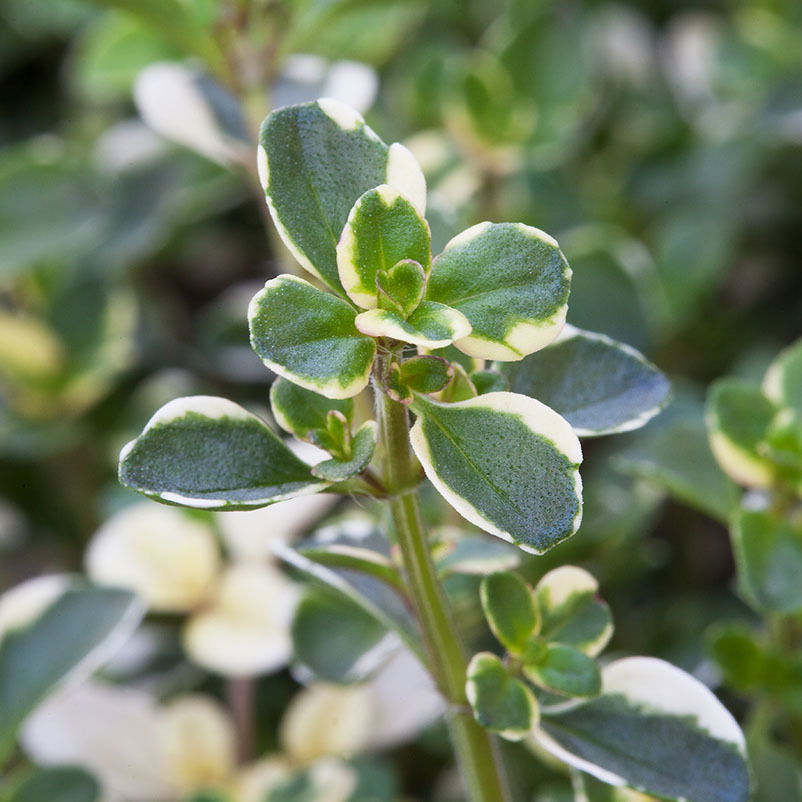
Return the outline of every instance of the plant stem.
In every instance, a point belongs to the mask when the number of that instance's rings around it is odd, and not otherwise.
[[[391,495],[390,505],[397,542],[401,553],[409,587],[421,627],[430,670],[449,707],[448,723],[458,763],[470,802],[508,802],[509,796],[497,747],[492,736],[476,722],[468,706],[465,690],[467,658],[432,560],[420,511],[417,494],[413,489],[419,479],[419,467],[410,450],[408,431],[409,425],[406,407],[386,396],[377,387],[376,400],[384,450],[384,483]]]
[[[238,764],[242,765],[253,759],[255,748],[255,679],[251,677],[235,677],[227,680],[226,686],[228,705],[234,725],[236,738],[237,758]]]

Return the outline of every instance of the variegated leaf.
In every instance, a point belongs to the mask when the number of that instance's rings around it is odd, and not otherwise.
[[[355,326],[355,313],[350,304],[294,276],[282,275],[267,282],[264,287],[251,301],[248,314],[252,347],[268,368],[293,382],[329,398],[341,399],[355,396],[367,385],[376,351],[375,341],[359,332]]]
[[[427,290],[427,298],[454,307],[464,314],[472,326],[471,333],[455,343],[459,349],[472,356],[505,361],[518,360],[552,342],[564,326],[570,285],[571,271],[555,240],[540,230],[522,224],[485,222],[476,225],[451,240],[434,262]]]
[[[582,456],[580,444],[569,424],[554,411],[537,401],[514,393],[499,392],[487,394],[452,404],[440,403],[418,396],[412,406],[418,418],[411,432],[412,447],[434,486],[461,515],[479,527],[534,553],[543,553],[575,532],[582,518],[581,480],[578,469]]]
[[[410,200],[421,215],[425,212],[425,178],[410,151],[397,143],[388,147],[365,123],[361,115],[339,101],[325,98],[314,102],[289,106],[272,111],[262,125],[258,155],[259,174],[273,220],[283,241],[302,266],[338,292],[342,292],[337,266],[336,247],[352,207],[363,193],[382,184],[388,184]]]
[[[264,422],[235,403],[221,398],[205,396],[194,396],[171,401],[153,416],[139,437],[125,446],[120,455],[119,477],[123,484],[164,503],[214,510],[253,509],[281,500],[319,491],[328,485],[312,475],[309,466],[296,457]]]

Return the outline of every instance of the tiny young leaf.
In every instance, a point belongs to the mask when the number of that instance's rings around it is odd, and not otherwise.
[[[195,396],[173,400],[159,410],[150,420],[139,437],[125,446],[120,455],[119,477],[123,484],[160,502],[204,509],[227,510],[255,509],[281,500],[319,491],[327,485],[312,476],[309,466],[294,455],[263,421],[233,402],[217,397]]]
[[[511,654],[520,656],[530,638],[537,634],[539,623],[531,589],[516,573],[494,573],[483,579],[480,589],[480,595],[483,611],[493,633]]]
[[[373,337],[387,337],[400,341],[430,349],[441,348],[467,335],[470,331],[470,324],[462,313],[445,305],[430,301],[424,301],[405,319],[396,312],[385,309],[372,309],[358,315],[355,322],[358,330]]]
[[[343,413],[337,410],[329,410],[324,421],[324,426],[310,433],[310,441],[318,447],[329,452],[338,460],[350,460],[352,449],[352,437],[349,422]]]
[[[601,674],[595,660],[577,649],[560,644],[549,644],[542,655],[536,662],[524,665],[523,671],[530,680],[547,691],[573,697],[588,697],[598,695],[601,689]]]
[[[545,346],[558,335],[565,321],[571,274],[569,266],[553,238],[539,230],[522,224],[485,222],[474,226],[451,240],[434,262],[427,290],[428,299],[446,304],[462,312],[473,327],[470,334],[456,341],[457,348],[470,355],[487,359],[516,360]]]
[[[483,529],[534,553],[542,553],[576,532],[581,518],[581,482],[578,470],[582,457],[580,444],[570,426],[555,412],[539,402],[521,395],[503,393],[491,393],[454,404],[444,404],[418,396],[412,406],[419,417],[411,431],[412,446],[433,485],[463,517]]]
[[[330,399],[320,394],[302,387],[288,380],[279,377],[272,384],[270,390],[271,409],[276,421],[281,428],[300,439],[308,439],[311,431],[326,427],[326,419],[329,411],[334,410],[341,412],[350,424],[353,418],[353,399]]]
[[[761,455],[759,448],[776,413],[776,407],[758,388],[743,380],[727,378],[714,383],[707,397],[706,416],[711,448],[722,469],[737,483],[750,487],[764,488],[772,485],[776,476],[772,463]]]
[[[538,706],[533,694],[523,682],[511,676],[499,658],[492,653],[482,652],[473,657],[468,667],[466,689],[467,695],[477,721],[487,729],[510,741],[518,741],[528,736],[538,721]]]
[[[251,301],[248,314],[252,347],[268,368],[293,382],[329,398],[340,399],[354,396],[367,386],[376,350],[375,342],[358,331],[354,325],[355,313],[350,304],[294,276],[282,275],[267,282],[264,287]]]
[[[595,436],[638,429],[654,417],[670,399],[670,384],[664,375],[635,350],[601,335],[583,331],[567,325],[554,343],[520,361],[502,364],[499,369],[509,378],[511,391],[536,397],[560,413],[574,428],[579,436]]]
[[[340,102],[330,99],[284,107],[271,112],[262,125],[258,158],[259,175],[273,220],[282,239],[301,265],[337,291],[342,292],[337,265],[336,246],[353,206],[362,194],[382,184],[389,184],[411,201],[420,214],[424,214],[426,191],[424,175],[409,151],[398,143],[388,147],[365,123],[359,114]]]
[[[321,462],[312,467],[311,471],[314,476],[332,482],[338,482],[343,481],[362,472],[369,464],[373,456],[376,444],[377,434],[377,423],[373,421],[367,421],[354,433],[351,443],[351,453],[349,458],[335,458]]]
[[[478,370],[470,374],[470,379],[479,395],[485,394],[491,392],[510,391],[510,386],[507,377],[502,373],[495,370]]]
[[[393,310],[406,319],[416,309],[423,299],[425,293],[426,275],[422,266],[416,261],[409,259],[403,259],[386,271],[379,272],[376,277],[376,285],[378,293],[378,307]]]
[[[400,380],[413,391],[426,394],[438,392],[444,388],[450,380],[452,373],[450,364],[445,360],[439,357],[423,355],[409,358],[400,363],[399,370]]]
[[[574,566],[563,566],[546,573],[535,588],[534,595],[541,621],[541,635],[549,641],[573,647],[592,657],[598,655],[608,643],[613,631],[612,618],[609,608],[605,602],[598,598],[598,584],[595,578],[585,570]]]
[[[452,365],[452,376],[449,382],[443,390],[438,394],[437,399],[444,403],[455,403],[477,397],[479,394],[469,375],[465,369],[460,363],[454,362]]]
[[[379,277],[392,270],[401,260],[410,260],[411,264],[417,263],[423,272],[423,281],[413,279],[411,297],[422,297],[423,284],[431,266],[431,245],[428,225],[411,203],[392,187],[385,184],[368,191],[359,198],[350,213],[337,245],[337,262],[340,280],[350,299],[365,310],[379,307]],[[404,288],[404,278],[409,279],[415,273],[407,266],[398,273],[395,281],[382,282],[383,288],[390,289],[389,297],[394,298],[393,286],[399,284]]]

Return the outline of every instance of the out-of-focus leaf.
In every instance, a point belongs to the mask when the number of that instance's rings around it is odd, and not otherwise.
[[[101,788],[93,776],[84,770],[76,767],[53,767],[38,770],[14,788],[6,802],[58,802],[97,802],[101,797]]]
[[[6,755],[13,745],[16,731],[30,711],[62,682],[92,673],[111,657],[138,625],[143,611],[133,594],[124,590],[90,587],[75,587],[66,591],[34,621],[19,629],[11,630],[0,643],[0,755]]]
[[[347,597],[323,591],[308,591],[298,606],[292,625],[293,653],[298,660],[318,678],[332,683],[348,684],[362,680],[376,667],[376,656],[371,654],[387,634],[386,628]]]

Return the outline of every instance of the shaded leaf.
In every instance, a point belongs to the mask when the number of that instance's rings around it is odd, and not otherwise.
[[[566,326],[559,338],[546,348],[519,361],[501,365],[499,369],[509,378],[511,391],[535,397],[562,415],[574,428],[579,436],[593,436],[628,431],[644,425],[669,401],[670,384],[664,375],[635,350],[606,337]]]

